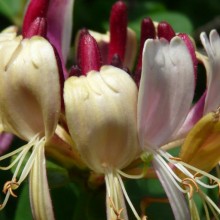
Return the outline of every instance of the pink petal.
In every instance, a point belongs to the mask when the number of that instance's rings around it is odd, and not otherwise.
[[[206,96],[206,92],[204,92],[204,93],[194,106],[191,109],[186,118],[186,119],[181,127],[177,133],[173,135],[172,139],[175,140],[180,138],[184,138],[193,126],[202,118],[204,109],[205,102]]]
[[[189,220],[190,218],[190,216],[189,209],[188,209],[186,201],[183,195],[174,184],[167,174],[165,173],[167,172],[165,168],[166,167],[161,166],[161,165],[154,157],[153,164],[153,165],[156,171],[158,177],[166,193],[168,198],[176,220]]]
[[[47,15],[48,25],[48,33],[47,35],[50,42],[54,45],[57,50],[59,55],[61,58],[63,65],[64,72],[65,72],[65,68],[64,66],[66,62],[70,46],[71,37],[72,31],[72,15],[74,0],[51,0],[49,4]]]
[[[192,102],[194,90],[194,72],[193,63],[189,52],[184,42],[178,37],[174,37],[170,43],[165,39],[155,40],[150,39],[146,41],[143,53],[143,64],[138,101],[138,126],[139,138],[142,148],[153,148],[157,148],[166,143],[171,136],[181,125],[185,119],[190,108]]]
[[[207,75],[207,95],[205,105],[204,113],[206,113],[215,110],[220,106],[220,94],[219,90],[220,86],[220,38],[216,30],[211,30],[209,37],[209,41],[205,33],[202,33],[200,37],[203,45],[208,55],[209,61],[209,65],[207,69],[206,67]]]
[[[3,132],[4,133],[0,133],[0,155],[4,154],[3,153],[9,149],[11,142],[12,144],[13,138],[14,137],[11,133],[7,133]]]

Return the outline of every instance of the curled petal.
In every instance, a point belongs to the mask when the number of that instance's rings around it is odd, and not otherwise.
[[[220,95],[219,91],[220,83],[220,38],[216,30],[212,30],[209,36],[209,40],[207,37],[205,33],[201,33],[200,37],[203,45],[208,55],[209,62],[208,63],[204,61],[207,73],[207,95],[205,104],[204,113],[207,113],[214,110],[220,106]]]
[[[148,39],[145,44],[143,55],[143,65],[138,100],[138,128],[140,144],[144,148],[149,146],[153,148],[157,148],[168,141],[172,134],[177,131],[185,119],[190,108],[192,102],[194,90],[194,72],[192,59],[184,42],[178,37],[174,37],[170,43],[164,39],[156,40]]]
[[[66,0],[62,1],[58,0],[51,0],[49,4],[47,15],[48,25],[48,35],[49,40],[56,48],[60,56],[63,60],[64,63],[66,63],[67,58],[70,46],[71,37],[72,31],[72,22],[73,8],[74,0]]]
[[[186,119],[178,131],[174,134],[173,135],[172,139],[175,140],[181,138],[185,138],[185,137],[195,124],[202,118],[204,109],[205,102],[206,96],[206,92],[204,92],[204,93],[201,97],[190,110],[186,118]]]
[[[0,113],[3,125],[6,130],[16,135],[25,140],[29,140],[37,134],[50,138],[55,129],[58,120],[60,109],[60,89],[58,69],[53,49],[49,42],[44,39],[45,38],[35,36],[30,39],[25,39],[23,40],[19,37],[11,41],[4,42],[0,42],[0,75],[1,79],[0,86]]]
[[[31,208],[34,219],[46,219],[51,220],[55,219],[54,217],[52,204],[50,196],[47,178],[46,171],[46,163],[44,151],[44,147],[40,146],[38,150],[37,155],[33,164],[33,166],[31,170],[29,179],[30,193]]]
[[[190,216],[189,209],[188,209],[186,201],[183,195],[174,184],[168,175],[166,175],[167,170],[161,164],[156,157],[155,157],[153,161],[153,165],[155,169],[159,179],[166,193],[168,198],[176,220],[190,220]]]
[[[125,166],[135,158],[139,149],[137,141],[136,122],[137,88],[133,81],[127,73],[113,66],[103,66],[99,72],[91,71],[87,76],[75,77],[71,77],[65,82],[64,95],[67,122],[71,136],[75,142],[78,149],[85,163],[92,169],[98,172],[103,173],[106,168],[110,167],[119,169]]]

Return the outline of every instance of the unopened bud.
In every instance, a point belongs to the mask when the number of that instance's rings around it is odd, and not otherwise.
[[[176,35],[173,29],[170,24],[169,24],[166,22],[160,22],[158,25],[157,30],[158,38],[164,38],[169,41]]]
[[[87,76],[75,77],[71,77],[65,82],[64,93],[64,97],[67,122],[72,139],[74,140],[79,151],[85,163],[93,170],[99,173],[104,173],[109,169],[121,169],[130,163],[137,155],[138,147],[136,123],[137,93],[137,89],[135,84],[129,75],[121,69],[111,66],[103,66],[99,72],[92,71],[87,74]]]
[[[93,37],[91,36],[87,30],[83,30],[81,33],[79,41],[78,52],[78,64],[80,68],[83,75],[86,75],[89,71],[94,70],[99,71],[99,70],[101,66],[101,57],[99,49],[97,43]]]
[[[124,59],[126,47],[127,31],[127,8],[126,4],[122,1],[117,1],[112,7],[110,18],[110,36],[109,55],[109,63],[110,63],[114,54],[118,54],[123,63]]]

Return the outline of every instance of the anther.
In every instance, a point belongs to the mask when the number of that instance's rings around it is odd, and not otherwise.
[[[171,157],[168,159],[172,160],[177,161],[182,161],[182,159],[178,157]]]
[[[111,198],[109,196],[110,206],[113,210],[116,216],[116,220],[123,220],[120,216],[123,210],[123,208],[122,208],[118,210],[116,208]]]
[[[199,190],[199,188],[196,182],[191,178],[186,178],[182,180],[182,184],[187,187],[189,188],[189,198],[191,199],[193,196],[194,190],[194,186],[196,190],[197,193]]]
[[[195,179],[199,177],[199,175],[202,175],[198,172],[196,172],[193,177]]]
[[[10,180],[12,181],[7,181],[4,185],[3,189],[3,193],[5,194],[9,191],[11,196],[16,197],[18,196],[15,194],[14,194],[13,190],[17,189],[19,187],[19,183],[17,182],[15,181],[17,180]]]

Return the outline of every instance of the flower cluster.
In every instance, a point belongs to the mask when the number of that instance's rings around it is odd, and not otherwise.
[[[75,61],[70,68],[66,65],[71,36],[73,0],[31,0],[28,5],[23,23],[22,35],[17,35],[17,27],[10,27],[0,32],[0,120],[0,145],[2,153],[1,160],[15,156],[10,165],[0,168],[7,171],[16,166],[11,179],[4,184],[3,191],[6,195],[0,209],[4,208],[10,196],[17,197],[15,191],[29,174],[30,200],[34,219],[55,219],[49,189],[45,165],[46,161],[45,153],[67,168],[73,166],[80,171],[91,171],[90,181],[98,185],[97,180],[93,178],[96,174],[106,186],[106,199],[107,219],[128,219],[126,203],[132,211],[136,219],[146,219],[147,213],[138,213],[131,201],[124,185],[124,179],[128,178],[132,179],[147,178],[148,170],[152,169],[160,180],[169,200],[175,219],[200,219],[194,198],[196,193],[202,201],[207,219],[213,216],[219,220],[220,209],[204,191],[204,188],[220,188],[220,180],[218,176],[209,174],[219,164],[220,158],[219,150],[220,144],[220,95],[219,91],[220,75],[220,37],[216,31],[212,30],[208,38],[205,33],[201,33],[201,40],[207,54],[200,54],[191,37],[183,33],[176,33],[168,23],[164,22],[157,23],[148,18],[143,19],[141,26],[140,43],[139,48],[135,32],[128,27],[127,6],[123,1],[116,1],[111,10],[109,31],[105,34],[86,29],[80,30],[75,39]],[[197,69],[198,61],[205,67],[207,78],[207,84],[205,92],[197,102],[192,105],[197,79]],[[13,135],[28,143],[5,155],[4,150],[11,142]],[[173,156],[170,152],[171,148],[179,148],[179,156]],[[138,160],[137,172],[131,174],[131,169]],[[152,165],[146,171],[149,162]]]

